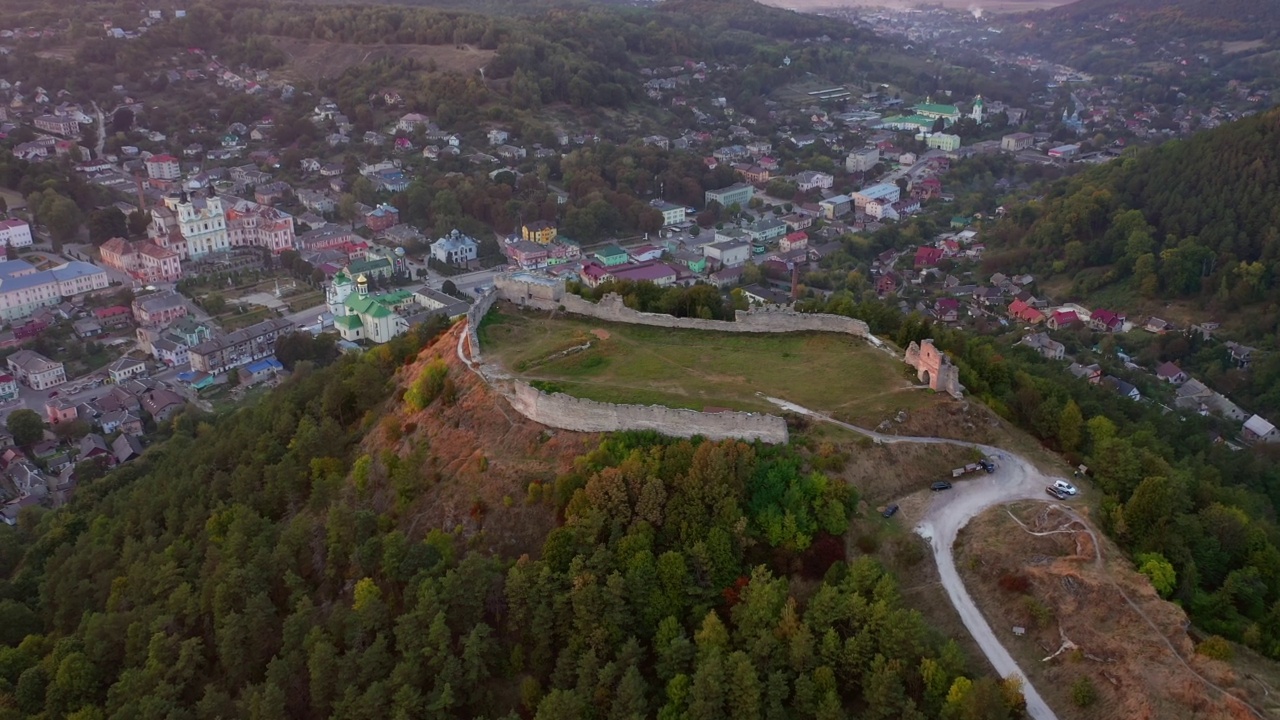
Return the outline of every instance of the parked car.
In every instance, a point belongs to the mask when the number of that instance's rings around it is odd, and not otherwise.
[[[1068,496],[1054,486],[1050,485],[1051,486],[1046,486],[1046,492],[1051,496],[1059,500],[1066,500]]]
[[[1054,482],[1054,487],[1066,495],[1074,496],[1078,493],[1078,489],[1072,484],[1064,480],[1058,480]]]
[[[978,461],[978,463],[988,474],[995,472],[995,464],[989,460],[985,458]]]
[[[935,492],[944,491],[952,488],[952,483],[945,481],[934,482],[931,486],[931,490]]]
[[[898,512],[899,508],[898,504],[891,504],[886,507],[882,514],[882,516],[886,518],[890,518]]]

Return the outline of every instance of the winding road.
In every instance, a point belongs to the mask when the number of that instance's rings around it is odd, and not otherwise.
[[[886,435],[840,421],[829,416],[777,398],[767,397],[768,401],[787,411],[833,424],[883,443],[948,444],[975,448],[997,460],[997,472],[983,475],[934,498],[928,510],[914,530],[929,542],[940,574],[940,580],[962,621],[996,671],[1003,677],[1019,676],[1028,714],[1034,720],[1058,720],[1055,715],[999,640],[965,588],[956,568],[952,549],[959,532],[972,518],[991,507],[1022,499],[1043,499],[1045,486],[1057,479],[1043,474],[1024,458],[1002,449],[977,443],[943,438]]]

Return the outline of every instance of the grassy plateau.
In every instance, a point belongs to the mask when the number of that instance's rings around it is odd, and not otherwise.
[[[764,397],[777,397],[851,421],[875,424],[902,409],[917,410],[935,402],[933,393],[914,387],[902,363],[859,339],[829,333],[733,334],[607,323],[569,315],[524,312],[500,305],[481,323],[480,338],[486,359],[541,387],[588,399],[618,403],[656,404],[700,410],[716,407],[751,411],[777,411]]]

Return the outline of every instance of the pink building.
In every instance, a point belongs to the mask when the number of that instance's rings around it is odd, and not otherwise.
[[[128,274],[136,279],[146,283],[167,282],[175,282],[183,277],[179,254],[173,250],[161,247],[150,240],[131,242],[122,238],[114,238],[101,245],[100,250],[102,264]]]

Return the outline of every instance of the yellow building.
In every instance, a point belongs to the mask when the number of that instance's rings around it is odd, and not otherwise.
[[[522,239],[544,245],[552,243],[557,238],[557,227],[552,223],[540,220],[526,223],[522,227]]]

